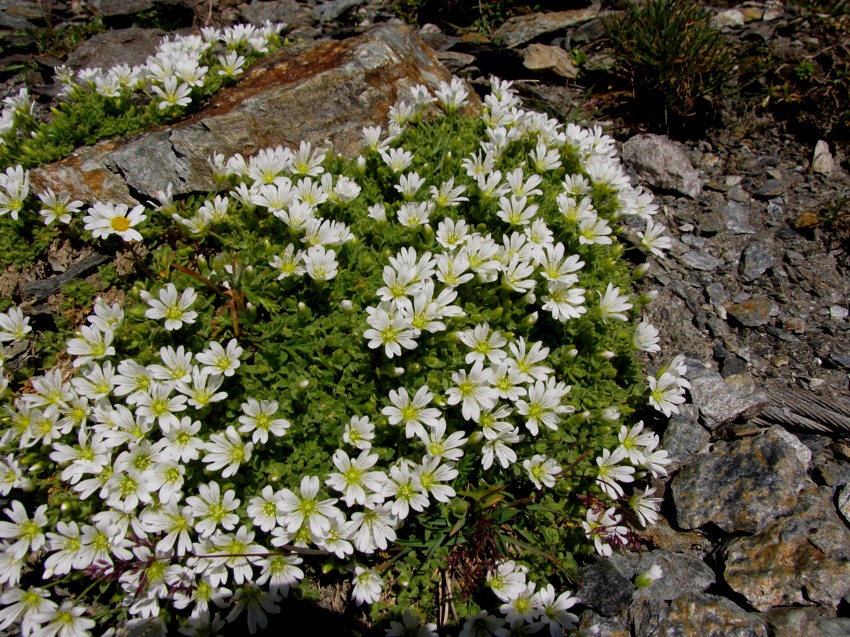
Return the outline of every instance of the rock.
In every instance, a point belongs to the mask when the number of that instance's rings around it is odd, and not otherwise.
[[[315,23],[312,10],[307,6],[294,0],[256,1],[242,7],[240,13],[243,19],[256,26],[261,26],[266,21],[286,23],[290,29],[299,27],[310,26]]]
[[[746,611],[728,599],[699,593],[689,593],[673,601],[670,606],[668,615],[653,634],[658,637],[698,636],[703,637],[768,637],[767,623],[760,617]]]
[[[119,64],[125,64],[132,66],[144,64],[148,56],[155,54],[156,50],[166,33],[159,29],[132,28],[111,30],[95,35],[75,49],[68,57],[67,64],[71,67],[79,69],[84,68],[110,68]]]
[[[96,267],[110,260],[109,256],[98,254],[90,254],[80,259],[61,273],[42,280],[29,281],[23,285],[22,295],[24,299],[31,302],[43,300],[60,291],[62,286],[72,280],[86,276]]]
[[[729,442],[719,441],[710,452],[697,455],[673,480],[671,485],[679,526],[688,529],[697,528],[711,522],[728,534],[738,531],[757,532],[766,527],[776,518],[792,511],[797,504],[797,493],[811,484],[805,469],[799,462],[796,449],[777,431],[775,426],[760,435]]]
[[[821,614],[815,607],[805,607],[801,608],[774,608],[765,613],[768,622],[772,631],[773,637],[808,637],[812,635],[823,635],[817,628],[817,622],[823,618]]]
[[[759,241],[753,241],[744,250],[741,257],[739,272],[744,281],[749,282],[755,281],[759,277],[775,264],[775,258],[771,254],[767,252],[763,243]]]
[[[597,613],[589,609],[581,613],[579,627],[587,632],[584,634],[590,634],[608,637],[631,637],[631,633],[627,622],[622,616],[605,617]]]
[[[818,635],[818,637],[847,637],[850,633],[850,619],[846,618],[836,618],[822,619],[818,620],[815,632],[810,634]]]
[[[700,192],[702,187],[698,174],[689,157],[681,147],[663,135],[639,134],[626,141],[622,147],[622,161],[644,181],[656,188],[675,191],[695,198]]]
[[[743,13],[741,11],[734,9],[728,9],[715,14],[712,19],[712,24],[717,28],[732,28],[743,27],[745,22]]]
[[[32,29],[36,28],[36,24],[31,21],[40,17],[43,15],[43,8],[34,2],[23,2],[20,0],[0,0],[0,28],[4,29],[15,30]]]
[[[452,51],[435,51],[436,58],[449,70],[454,73],[475,63],[476,59],[473,55]]]
[[[678,256],[678,259],[690,267],[697,270],[709,272],[715,270],[722,262],[708,253],[692,250]]]
[[[385,124],[388,109],[415,84],[423,83],[435,89],[440,81],[450,81],[450,75],[415,34],[405,27],[385,26],[348,40],[311,43],[279,50],[250,70],[239,83],[216,94],[205,109],[167,128],[149,131],[128,140],[108,141],[78,151],[63,161],[31,171],[31,180],[39,188],[59,188],[84,201],[102,200],[130,204],[136,203],[124,181],[145,198],[173,183],[175,195],[213,189],[212,171],[206,160],[214,153],[250,155],[277,144],[296,146],[302,139],[319,146],[328,138],[337,152],[352,158],[362,149],[362,127]],[[468,112],[474,112],[480,105],[472,90]]]
[[[330,0],[317,4],[313,9],[313,17],[323,23],[337,20],[350,10],[362,3],[362,0]]]
[[[696,422],[678,415],[673,415],[670,419],[662,437],[662,448],[668,451],[671,463],[667,468],[671,473],[689,462],[693,455],[703,450],[709,442],[711,437],[707,430]]]
[[[95,15],[106,17],[129,16],[152,9],[155,3],[151,0],[91,0],[88,4]]]
[[[506,46],[511,48],[524,44],[544,35],[555,32],[562,32],[570,26],[589,21],[599,15],[599,5],[595,4],[590,7],[582,9],[554,12],[538,12],[511,18],[502,24],[493,34],[493,39],[501,42]]]
[[[712,543],[703,534],[693,531],[678,531],[673,529],[664,518],[660,516],[658,523],[640,531],[640,536],[651,543],[655,548],[680,553],[692,553],[700,555],[707,555],[712,549]]]
[[[628,617],[632,630],[633,637],[650,637],[657,634],[657,628],[667,617],[669,613],[669,604],[646,598],[641,598],[634,601],[628,610]]]
[[[593,608],[603,615],[608,616],[616,615],[629,606],[635,588],[631,582],[620,574],[611,562],[606,559],[598,559],[592,563],[579,569],[578,576],[581,585],[576,592],[576,596],[584,604]]]
[[[823,140],[819,140],[815,146],[811,167],[814,172],[828,177],[832,174],[834,166],[834,160],[827,142]]]
[[[837,496],[837,506],[839,511],[849,525],[850,523],[850,484],[844,484],[839,490]]]
[[[754,193],[754,196],[760,199],[770,199],[782,196],[785,192],[785,185],[782,180],[773,178],[769,180]]]
[[[548,73],[562,78],[573,79],[578,76],[578,71],[568,53],[560,47],[537,44],[530,44],[523,52],[523,64],[528,70]]]
[[[748,327],[758,327],[768,323],[772,314],[774,313],[774,305],[772,301],[763,295],[756,295],[745,301],[740,303],[726,303],[724,306],[728,314],[735,318],[742,325]]]
[[[634,599],[649,599],[655,601],[669,601],[689,593],[701,593],[716,582],[716,578],[713,570],[700,559],[692,555],[684,555],[668,551],[654,550],[655,551],[633,552],[612,555],[609,560],[621,575],[631,581],[654,566],[662,568],[663,576],[648,586],[635,589]]]
[[[749,222],[749,213],[746,207],[740,203],[735,201],[729,201],[724,207],[718,210],[724,222],[725,228],[734,234],[753,234],[757,231]]]
[[[695,361],[688,361],[687,366],[688,370],[686,376],[691,385],[690,392],[692,402],[699,410],[700,415],[705,426],[712,430],[738,419],[748,419],[756,416],[768,402],[767,397],[759,393],[748,395],[742,395],[729,385],[722,375],[709,369]]]
[[[723,556],[725,567],[723,577],[731,588],[745,597],[754,608],[764,611],[774,606],[817,603],[836,608],[844,597],[850,594],[850,532],[838,517],[831,501],[831,489],[814,487],[800,492],[797,505],[791,514],[775,520],[751,537],[737,538],[724,547]]]

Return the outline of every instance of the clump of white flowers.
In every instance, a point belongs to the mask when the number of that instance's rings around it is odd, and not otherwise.
[[[165,631],[166,608],[184,610],[181,633],[198,636],[223,624],[214,607],[230,607],[225,622],[245,615],[252,634],[290,591],[325,563],[353,574],[351,594],[356,605],[384,600],[389,577],[383,554],[414,528],[413,519],[429,520],[444,538],[499,502],[469,496],[480,484],[505,486],[556,506],[580,486],[587,494],[578,526],[602,556],[634,542],[633,529],[657,521],[660,502],[648,480],[665,476],[668,458],[656,434],[630,419],[638,399],[669,416],[684,400],[686,367],[680,357],[644,382],[637,373],[625,377],[636,389],[618,393],[616,362],[639,352],[659,353],[658,331],[638,317],[639,301],[613,266],[621,254],[617,219],[628,214],[646,220],[639,248],[658,257],[667,246],[649,193],[631,185],[606,135],[524,110],[509,83],[495,79],[476,122],[478,143],[455,161],[462,171],[436,179],[403,137],[440,110],[457,119],[470,94],[457,78],[433,93],[419,85],[391,111],[387,135],[378,127],[364,129],[365,155],[346,166],[325,147],[272,148],[253,155],[209,158],[220,188],[180,215],[167,188],[154,210],[194,247],[216,246],[230,232],[241,252],[231,257],[206,248],[191,256],[195,270],[163,268],[130,312],[96,298],[89,318],[66,343],[69,370],[52,369],[29,378],[31,389],[8,399],[0,465],[0,493],[13,498],[0,525],[0,627],[89,635],[81,597],[72,604],[30,584],[34,575],[116,579],[126,602],[120,612],[127,625]],[[168,42],[143,68],[68,74],[67,93],[147,87],[164,109],[183,104],[208,71],[198,57],[217,42],[225,45],[221,74],[239,75],[243,48],[262,51],[279,27],[216,29]],[[576,628],[575,595],[529,580],[527,567],[502,555],[486,571],[487,585],[500,602],[497,615],[470,605],[461,635],[546,630],[553,635]],[[143,242],[144,208],[93,202],[81,222],[92,237],[110,241]],[[21,213],[29,175],[17,166],[0,179],[0,212]],[[0,316],[0,343],[15,343],[30,338],[29,318],[14,306]],[[45,220],[68,223],[83,205],[42,192]],[[436,634],[437,627],[407,609],[387,634]],[[20,495],[46,477],[68,504],[34,504]],[[584,458],[572,442],[585,425],[592,451],[579,478],[570,473]],[[258,321],[268,321],[250,337],[239,333],[237,320]],[[193,284],[169,279],[190,270]],[[367,190],[365,169],[377,174]],[[343,386],[351,369],[362,375]],[[379,184],[383,195],[364,200]]]

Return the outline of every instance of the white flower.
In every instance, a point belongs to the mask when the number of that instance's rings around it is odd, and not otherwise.
[[[29,317],[25,317],[20,309],[16,306],[12,306],[4,313],[0,314],[0,342],[15,342],[24,339],[28,333],[32,332],[32,328],[29,324]]]
[[[643,431],[643,420],[632,427],[622,426],[618,437],[620,442],[621,447],[625,449],[628,458],[630,462],[636,465],[642,463],[645,459],[644,451],[646,447],[653,444],[657,437],[652,431]]]
[[[196,366],[192,370],[191,385],[183,380],[177,382],[174,387],[176,391],[188,397],[188,404],[198,409],[202,409],[211,403],[221,401],[227,397],[227,392],[217,392],[224,380],[222,374],[209,372],[207,368],[202,369]]]
[[[258,402],[255,398],[249,398],[241,406],[243,413],[238,419],[241,425],[239,431],[243,433],[253,432],[252,439],[255,444],[267,442],[269,433],[279,437],[285,434],[290,425],[287,420],[274,418],[279,406],[277,401],[262,400]]]
[[[675,413],[679,413],[678,405],[685,403],[684,388],[682,381],[684,380],[669,372],[665,372],[658,378],[648,375],[647,380],[650,391],[649,402],[653,407],[668,417]]]
[[[462,458],[463,454],[462,447],[467,441],[463,431],[456,431],[445,438],[446,426],[446,419],[440,418],[436,426],[430,432],[420,431],[418,434],[426,449],[428,455],[456,462]]]
[[[524,436],[519,434],[519,429],[515,427],[509,427],[505,428],[498,428],[491,432],[483,446],[482,451],[482,466],[485,470],[490,468],[493,463],[497,458],[502,467],[506,469],[517,460],[516,452],[512,449],[510,445],[521,442]]]
[[[500,606],[500,611],[506,615],[506,619],[510,625],[525,624],[530,624],[538,617],[541,611],[539,607],[539,599],[535,591],[536,587],[535,582],[527,582],[524,588],[517,596]]]
[[[401,148],[387,150],[379,149],[379,153],[384,161],[394,173],[399,173],[407,168],[412,163],[414,156],[412,153]]]
[[[115,233],[125,241],[142,241],[142,235],[134,228],[146,219],[143,205],[138,205],[128,212],[128,206],[124,204],[116,204],[98,202],[88,209],[89,215],[84,216],[85,230],[91,231],[93,238],[106,238]]]
[[[47,505],[42,505],[37,508],[31,520],[21,501],[13,500],[10,508],[4,509],[5,514],[12,522],[0,521],[0,538],[16,541],[5,550],[13,555],[18,559],[23,559],[28,553],[37,551],[43,547],[46,539],[42,528],[48,524],[46,515]]]
[[[278,604],[282,599],[280,595],[274,592],[261,589],[259,585],[249,582],[239,588],[234,595],[231,604],[231,610],[227,617],[227,622],[232,622],[241,614],[243,610],[247,611],[247,618],[248,630],[250,634],[255,634],[258,628],[265,629],[268,625],[268,619],[266,614],[278,614],[281,610]]]
[[[620,482],[629,483],[634,482],[634,467],[619,465],[627,456],[626,450],[621,445],[612,454],[609,449],[603,449],[602,457],[596,457],[597,471],[596,484],[608,495],[614,499],[622,497],[624,492]]]
[[[511,225],[527,225],[535,216],[538,210],[538,205],[528,205],[528,197],[512,195],[509,200],[507,197],[501,197],[499,201],[499,208],[496,214],[502,220]]]
[[[498,393],[491,385],[493,374],[491,368],[484,368],[481,361],[477,361],[469,371],[460,370],[452,374],[452,380],[455,385],[447,390],[448,404],[453,405],[461,403],[463,417],[467,420],[478,421],[482,409],[488,409],[493,407],[498,399]]]
[[[178,85],[178,77],[172,75],[164,78],[162,87],[152,84],[151,89],[161,100],[158,104],[159,110],[164,110],[174,106],[185,106],[191,103],[191,88],[190,84],[186,82],[182,82]]]
[[[173,283],[168,283],[166,287],[159,291],[159,298],[155,299],[150,293],[143,291],[141,295],[150,307],[145,312],[146,317],[152,319],[165,319],[165,329],[170,331],[179,329],[185,324],[191,324],[195,322],[197,317],[197,312],[190,310],[197,296],[193,288],[186,288],[181,294],[179,300],[176,287]]]
[[[168,384],[155,382],[151,382],[148,391],[137,395],[137,406],[135,415],[148,423],[156,422],[165,434],[179,422],[175,412],[185,411],[187,398],[183,395],[171,397],[172,388]],[[124,407],[119,404],[119,409]]]
[[[57,608],[52,608],[44,612],[34,615],[32,619],[36,624],[46,624],[34,633],[34,637],[50,637],[54,636],[67,637],[83,637],[89,634],[89,630],[94,628],[96,624],[94,620],[81,616],[88,610],[82,606],[76,606],[73,601],[66,600]]]
[[[637,516],[640,523],[645,527],[657,523],[660,504],[664,499],[660,498],[650,497],[656,492],[656,488],[647,486],[643,492],[636,491],[628,501],[629,506]]]
[[[239,508],[240,500],[236,498],[234,490],[230,489],[222,496],[219,485],[215,482],[198,485],[198,495],[186,497],[186,502],[190,508],[192,515],[198,519],[194,525],[194,529],[203,537],[210,537],[219,526],[228,531],[234,530],[240,518],[235,512]]]
[[[203,457],[202,461],[209,464],[208,468],[213,471],[224,470],[220,473],[224,479],[235,475],[241,463],[250,461],[254,444],[252,442],[244,443],[233,425],[227,427],[224,434],[211,434],[210,441],[205,444],[205,449],[208,453]]]
[[[313,534],[320,537],[325,535],[331,527],[330,519],[342,514],[334,505],[338,499],[329,499],[321,500],[317,498],[320,486],[319,478],[315,476],[304,476],[301,481],[298,495],[287,489],[282,489],[280,493],[279,509],[283,515],[281,521],[289,532],[295,532],[306,524]]]
[[[342,493],[347,506],[352,507],[355,503],[363,505],[367,502],[367,489],[374,493],[382,493],[387,474],[379,471],[367,471],[376,464],[379,458],[378,454],[370,454],[368,450],[363,450],[357,458],[352,460],[345,451],[338,449],[333,455],[333,463],[341,473],[331,473],[325,483],[332,488]]]
[[[442,107],[449,113],[453,113],[465,103],[468,93],[462,80],[453,76],[450,84],[443,81],[440,82],[439,87],[435,92],[435,96]],[[416,637],[423,637],[421,634]]]
[[[672,248],[672,239],[663,234],[666,230],[665,226],[661,224],[655,224],[651,218],[647,218],[646,231],[637,233],[641,240],[640,246],[655,255],[661,258],[665,258],[664,250],[668,250]]]
[[[370,604],[378,601],[381,595],[383,582],[377,572],[373,569],[367,569],[361,566],[356,566],[354,580],[353,579],[352,597],[357,605]]]
[[[77,333],[78,337],[69,340],[66,345],[66,350],[69,355],[76,357],[73,363],[73,367],[80,367],[107,356],[115,356],[115,348],[111,346],[114,336],[111,328],[103,332],[89,325],[83,325]]]
[[[460,332],[459,340],[473,350],[466,354],[465,361],[468,365],[478,362],[483,363],[487,362],[496,365],[504,361],[507,355],[502,348],[506,345],[507,341],[498,330],[491,331],[488,323],[476,324],[473,329]]]
[[[321,166],[327,155],[327,150],[322,148],[313,149],[310,142],[301,141],[298,150],[292,155],[291,164],[291,169],[293,173],[300,175],[317,176],[324,172],[324,168]]]
[[[417,172],[412,172],[400,176],[398,184],[393,187],[407,200],[412,200],[415,195],[425,182],[425,179],[420,177]]]
[[[620,288],[614,286],[609,281],[604,296],[599,291],[600,301],[598,309],[604,323],[608,317],[624,321],[628,320],[626,315],[622,313],[634,306],[629,301],[629,295],[620,295]]]
[[[39,628],[40,624],[34,621],[34,617],[39,614],[43,614],[51,611],[57,607],[56,603],[49,599],[50,595],[49,591],[35,587],[31,587],[26,590],[14,587],[6,590],[0,596],[0,604],[6,606],[0,612],[0,630],[4,630],[19,622],[22,635],[30,635]]]
[[[389,543],[396,541],[395,527],[398,523],[397,517],[393,514],[392,510],[396,503],[390,502],[385,502],[379,505],[368,506],[362,511],[355,512],[351,518],[354,531],[353,541],[357,550],[366,553],[372,553],[377,549],[386,550]],[[410,499],[406,499],[402,501],[411,504]],[[401,503],[398,508],[402,508]]]
[[[541,297],[544,302],[542,308],[551,313],[554,319],[564,322],[573,318],[578,318],[588,310],[584,307],[585,297],[585,290],[581,288],[574,288],[571,284],[560,281],[548,281],[547,286],[548,294]]]
[[[538,380],[528,388],[527,400],[517,400],[515,404],[519,413],[526,417],[525,422],[527,428],[534,435],[538,435],[538,426],[541,424],[556,431],[561,414],[572,413],[576,408],[561,404],[563,397],[570,391],[571,387],[550,377],[546,382]]]
[[[211,341],[207,350],[197,354],[195,357],[198,362],[205,365],[202,371],[212,374],[222,374],[227,377],[234,376],[235,370],[241,366],[239,359],[243,351],[236,339],[232,339],[228,342],[226,350],[219,342]]]
[[[366,339],[370,339],[368,346],[373,349],[383,346],[387,357],[401,356],[402,348],[411,349],[416,348],[415,333],[409,321],[403,314],[393,311],[391,315],[385,307],[380,306],[376,308],[367,308],[368,317],[366,322],[371,326],[363,334]]]
[[[395,498],[391,503],[391,513],[401,521],[408,516],[410,508],[421,513],[428,504],[427,492],[422,488],[420,479],[415,472],[411,473],[409,463],[404,462],[399,465],[395,465],[390,468],[389,478],[384,485],[382,495],[387,498]]]
[[[70,193],[64,191],[57,195],[52,188],[48,188],[47,192],[39,193],[38,196],[44,206],[38,213],[43,217],[45,225],[49,225],[57,221],[66,225],[71,222],[73,214],[77,213],[83,207],[83,202],[78,200],[70,201]]]
[[[454,187],[454,177],[450,177],[448,181],[442,183],[439,188],[432,186],[430,188],[433,202],[437,208],[452,207],[458,206],[461,202],[468,201],[468,198],[460,196],[466,190],[466,186],[462,185]]]
[[[429,201],[427,202],[407,202],[402,204],[397,214],[399,223],[404,226],[410,228],[414,228],[428,223],[430,215],[434,208],[434,203]]]
[[[303,264],[303,260],[304,252],[300,250],[295,251],[295,245],[289,244],[286,248],[282,256],[275,255],[270,262],[270,266],[279,272],[276,280],[281,280],[290,276],[300,276],[306,273],[306,269]]]
[[[636,588],[644,588],[649,586],[656,581],[663,577],[663,570],[658,564],[654,564],[646,571],[641,573],[636,577],[635,582]]]
[[[561,468],[554,459],[548,458],[544,455],[535,455],[530,459],[523,460],[523,466],[537,489],[542,489],[544,485],[550,488],[554,487],[555,483],[555,477],[561,470]]]
[[[359,417],[355,416],[351,416],[349,423],[346,424],[343,435],[343,441],[358,449],[364,450],[371,448],[371,442],[374,438],[374,426],[369,420],[367,416]]]
[[[497,597],[504,602],[514,599],[525,589],[527,568],[519,565],[510,559],[499,563],[495,569],[488,572],[486,579],[486,583]]]
[[[496,616],[492,616],[486,611],[481,611],[466,620],[458,637],[506,637],[510,633],[503,628],[505,621],[501,618]]]
[[[541,626],[548,626],[551,637],[560,637],[564,630],[570,631],[575,629],[579,620],[578,616],[567,611],[580,601],[569,590],[557,596],[554,588],[550,583],[538,591],[538,606],[541,612],[537,623]]]
[[[447,503],[457,494],[452,487],[441,483],[451,481],[459,475],[453,463],[440,464],[441,458],[426,455],[416,469],[423,490],[436,500],[440,502]]]
[[[596,212],[593,212],[579,222],[579,244],[590,244],[607,245],[612,243],[610,236],[612,230],[605,219],[598,218]]]
[[[307,250],[303,257],[304,266],[308,275],[313,279],[319,281],[326,281],[335,277],[338,271],[338,263],[335,258],[336,252],[332,249],[326,249],[321,245],[314,245]]]
[[[646,352],[655,353],[660,351],[659,340],[659,332],[655,327],[645,321],[641,321],[636,328],[632,341],[635,349]]]
[[[385,637],[438,637],[436,624],[432,623],[427,623],[423,624],[421,618],[409,609],[405,609],[401,622],[393,621],[390,622],[390,628],[385,630]]]

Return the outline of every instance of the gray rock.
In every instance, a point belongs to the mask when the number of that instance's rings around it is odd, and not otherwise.
[[[773,427],[762,434],[729,442],[718,442],[710,452],[697,455],[672,481],[672,490],[679,526],[688,529],[700,527],[710,522],[728,533],[739,531],[756,532],[766,527],[776,518],[792,511],[797,504],[797,493],[811,484],[793,446]]]
[[[531,44],[523,50],[522,57],[524,67],[532,71],[544,73],[567,79],[575,79],[578,75],[578,71],[568,53],[560,47],[537,44]]]
[[[667,603],[646,598],[636,599],[628,609],[628,617],[632,630],[633,637],[650,637],[656,634],[657,629],[667,617],[669,613],[669,605]]]
[[[21,30],[25,29],[36,28],[36,24],[32,20],[37,20],[43,17],[43,8],[40,3],[18,0],[0,0],[0,28],[14,30]]]
[[[738,322],[747,327],[758,327],[767,324],[775,311],[774,303],[769,299],[762,295],[755,295],[749,299],[740,303],[728,303],[724,306],[728,314],[735,318]]]
[[[330,0],[316,5],[313,9],[313,17],[321,22],[329,22],[337,20],[347,12],[359,5],[362,4],[362,0]]]
[[[61,189],[84,201],[102,200],[131,204],[136,203],[121,176],[126,176],[141,195],[148,198],[171,183],[175,194],[212,190],[215,184],[207,161],[214,153],[251,155],[263,148],[281,145],[296,146],[302,139],[318,145],[329,139],[335,151],[351,158],[362,149],[362,127],[384,123],[387,110],[413,85],[423,83],[435,89],[440,81],[450,81],[450,75],[414,33],[401,26],[385,26],[346,41],[326,41],[290,47],[274,53],[249,71],[239,83],[216,94],[206,108],[185,120],[164,129],[154,130],[123,141],[109,141],[78,151],[63,161],[32,171],[31,178],[36,187]],[[467,110],[474,113],[481,103],[473,96]]]
[[[582,9],[556,12],[534,13],[511,18],[502,24],[493,34],[493,39],[499,41],[509,48],[524,44],[544,35],[556,32],[562,32],[570,26],[588,21],[596,17],[599,13],[599,5],[595,3],[590,7]]]
[[[631,632],[627,620],[623,615],[619,615],[611,617],[603,616],[589,608],[580,615],[579,628],[588,630],[587,634],[591,634],[608,637],[631,637]]]
[[[813,155],[811,167],[814,172],[828,177],[832,174],[834,167],[834,160],[827,142],[823,140],[819,140],[816,144]]]
[[[125,64],[132,66],[144,64],[148,56],[153,55],[166,33],[159,29],[145,29],[134,27],[126,29],[110,30],[92,37],[78,47],[68,56],[67,63],[72,68],[110,68],[119,64]]]
[[[758,414],[768,401],[767,397],[762,394],[742,395],[727,383],[721,374],[711,370],[696,361],[687,361],[688,370],[686,375],[691,385],[690,391],[692,403],[698,408],[703,422],[709,429],[713,430],[724,424],[732,422],[738,419],[749,419]]]
[[[289,28],[312,26],[316,20],[313,16],[313,11],[307,6],[294,0],[256,1],[242,7],[240,13],[243,19],[256,26],[260,26],[266,21],[286,23]]]
[[[599,559],[580,569],[578,575],[580,586],[576,592],[576,597],[584,604],[593,608],[603,615],[608,616],[616,615],[628,607],[635,589],[632,583],[620,574],[613,564],[607,559]]]
[[[652,187],[675,191],[695,198],[700,193],[702,186],[698,174],[686,152],[678,145],[665,136],[650,134],[640,134],[631,138],[622,145],[622,161]]]
[[[758,241],[753,241],[744,250],[742,254],[739,268],[740,274],[744,281],[749,282],[755,281],[759,277],[775,264],[775,258],[768,252],[767,252],[763,243]]]
[[[715,270],[722,262],[708,253],[692,250],[678,256],[678,259],[690,267],[697,270],[709,272]]]
[[[725,567],[723,577],[731,588],[745,597],[754,608],[763,611],[776,606],[816,603],[836,608],[843,598],[850,594],[850,532],[839,518],[831,501],[832,489],[813,487],[800,492],[796,507],[790,513],[773,521],[751,537],[737,538],[724,547],[723,558]]]
[[[769,180],[754,193],[754,196],[760,199],[770,199],[782,196],[785,192],[785,185],[782,180],[773,178]]]
[[[768,637],[767,623],[759,616],[746,611],[730,600],[720,597],[698,593],[690,593],[671,602],[668,615],[653,634],[658,637],[683,637],[688,636],[711,637]]]
[[[726,229],[735,234],[754,234],[756,230],[749,221],[749,213],[746,207],[737,201],[729,201],[726,205],[718,210],[719,213],[723,219]]]
[[[813,633],[819,637],[847,637],[850,633],[850,619],[846,618],[832,618],[822,619],[817,622],[817,630]]]
[[[850,524],[850,484],[845,484],[838,490],[837,497],[837,506],[839,511],[845,520]]]
[[[107,17],[128,16],[152,9],[155,3],[151,0],[90,0],[89,6],[96,15]]]
[[[711,437],[706,429],[694,421],[674,414],[670,419],[662,437],[662,448],[668,451],[671,462],[667,468],[669,473],[675,471],[689,462],[693,455],[704,449],[709,442]]]
[[[36,301],[43,300],[60,291],[62,286],[72,280],[83,277],[96,267],[110,260],[109,256],[98,254],[90,254],[80,259],[62,272],[46,279],[31,281],[24,284],[22,292],[23,297],[29,301]]]
[[[702,592],[715,583],[716,577],[712,569],[697,557],[661,550],[639,552],[629,552],[613,555],[609,560],[621,575],[631,581],[654,566],[662,568],[663,576],[648,586],[635,589],[634,599],[649,599],[655,601],[671,601],[685,594]]]
[[[811,607],[804,607],[800,608],[775,608],[764,613],[771,628],[773,637],[808,637],[812,635],[822,635],[823,633],[818,630],[817,625],[820,620],[824,618],[817,608]]]

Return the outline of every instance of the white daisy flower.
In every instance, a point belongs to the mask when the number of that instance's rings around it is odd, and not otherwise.
[[[145,312],[146,317],[152,319],[165,319],[165,329],[170,331],[180,329],[185,324],[191,324],[195,322],[197,317],[197,312],[190,310],[197,297],[194,289],[190,287],[185,289],[178,298],[176,286],[172,283],[168,283],[166,287],[160,290],[158,294],[159,298],[155,299],[148,291],[142,291],[141,296],[143,300],[147,302],[150,307]]]
[[[83,218],[84,228],[92,233],[93,238],[106,238],[115,233],[125,241],[142,241],[142,235],[134,227],[145,221],[144,208],[141,204],[129,210],[127,205],[98,202],[88,209],[89,214]]]

